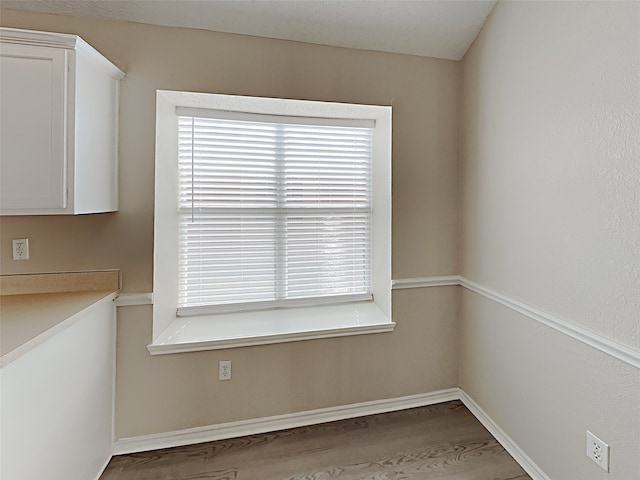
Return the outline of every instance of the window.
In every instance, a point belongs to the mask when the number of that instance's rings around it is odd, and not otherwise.
[[[270,343],[308,332],[342,334],[392,329],[390,310],[390,107],[384,107],[159,91],[157,109],[154,281],[154,342],[150,347],[151,353],[165,353],[159,345],[188,343],[195,349],[229,347],[229,339],[250,338],[257,343]],[[200,334],[188,336],[195,324]],[[268,325],[278,323],[277,332]]]
[[[231,118],[223,112],[180,109],[179,114],[179,285],[178,315],[364,300],[372,299],[370,280],[372,122],[342,121],[299,117],[295,118],[240,114]]]

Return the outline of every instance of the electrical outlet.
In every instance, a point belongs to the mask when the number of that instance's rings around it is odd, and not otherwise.
[[[224,361],[220,361],[219,364],[219,380],[231,380],[232,376],[232,363],[229,359]]]
[[[609,472],[609,445],[605,443],[589,431],[587,429],[587,456],[593,460],[597,464],[606,471]]]
[[[27,238],[23,239],[12,239],[13,260],[29,260],[29,246],[28,239]]]

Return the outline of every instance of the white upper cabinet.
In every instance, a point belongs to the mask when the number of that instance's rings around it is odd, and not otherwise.
[[[121,71],[80,38],[73,35],[0,28],[0,215],[35,215],[96,213],[118,210],[118,173],[117,151],[119,80],[125,75]]]

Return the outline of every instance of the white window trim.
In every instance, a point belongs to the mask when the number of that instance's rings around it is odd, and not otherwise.
[[[156,164],[155,191],[163,193],[155,195],[154,249],[154,294],[152,343],[148,347],[151,354],[159,354],[224,348],[368,333],[376,333],[393,330],[396,324],[391,321],[391,107],[277,99],[158,90],[156,106]],[[272,115],[316,117],[339,119],[366,119],[375,120],[372,181],[373,206],[372,225],[372,281],[373,301],[328,306],[282,309],[189,317],[177,317],[178,275],[177,146],[177,107],[210,109]]]

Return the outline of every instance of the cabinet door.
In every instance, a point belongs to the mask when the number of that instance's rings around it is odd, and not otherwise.
[[[3,211],[11,210],[15,215],[16,209],[60,209],[66,207],[67,188],[66,181],[66,94],[67,52],[63,49],[7,44],[0,44],[0,206]]]

